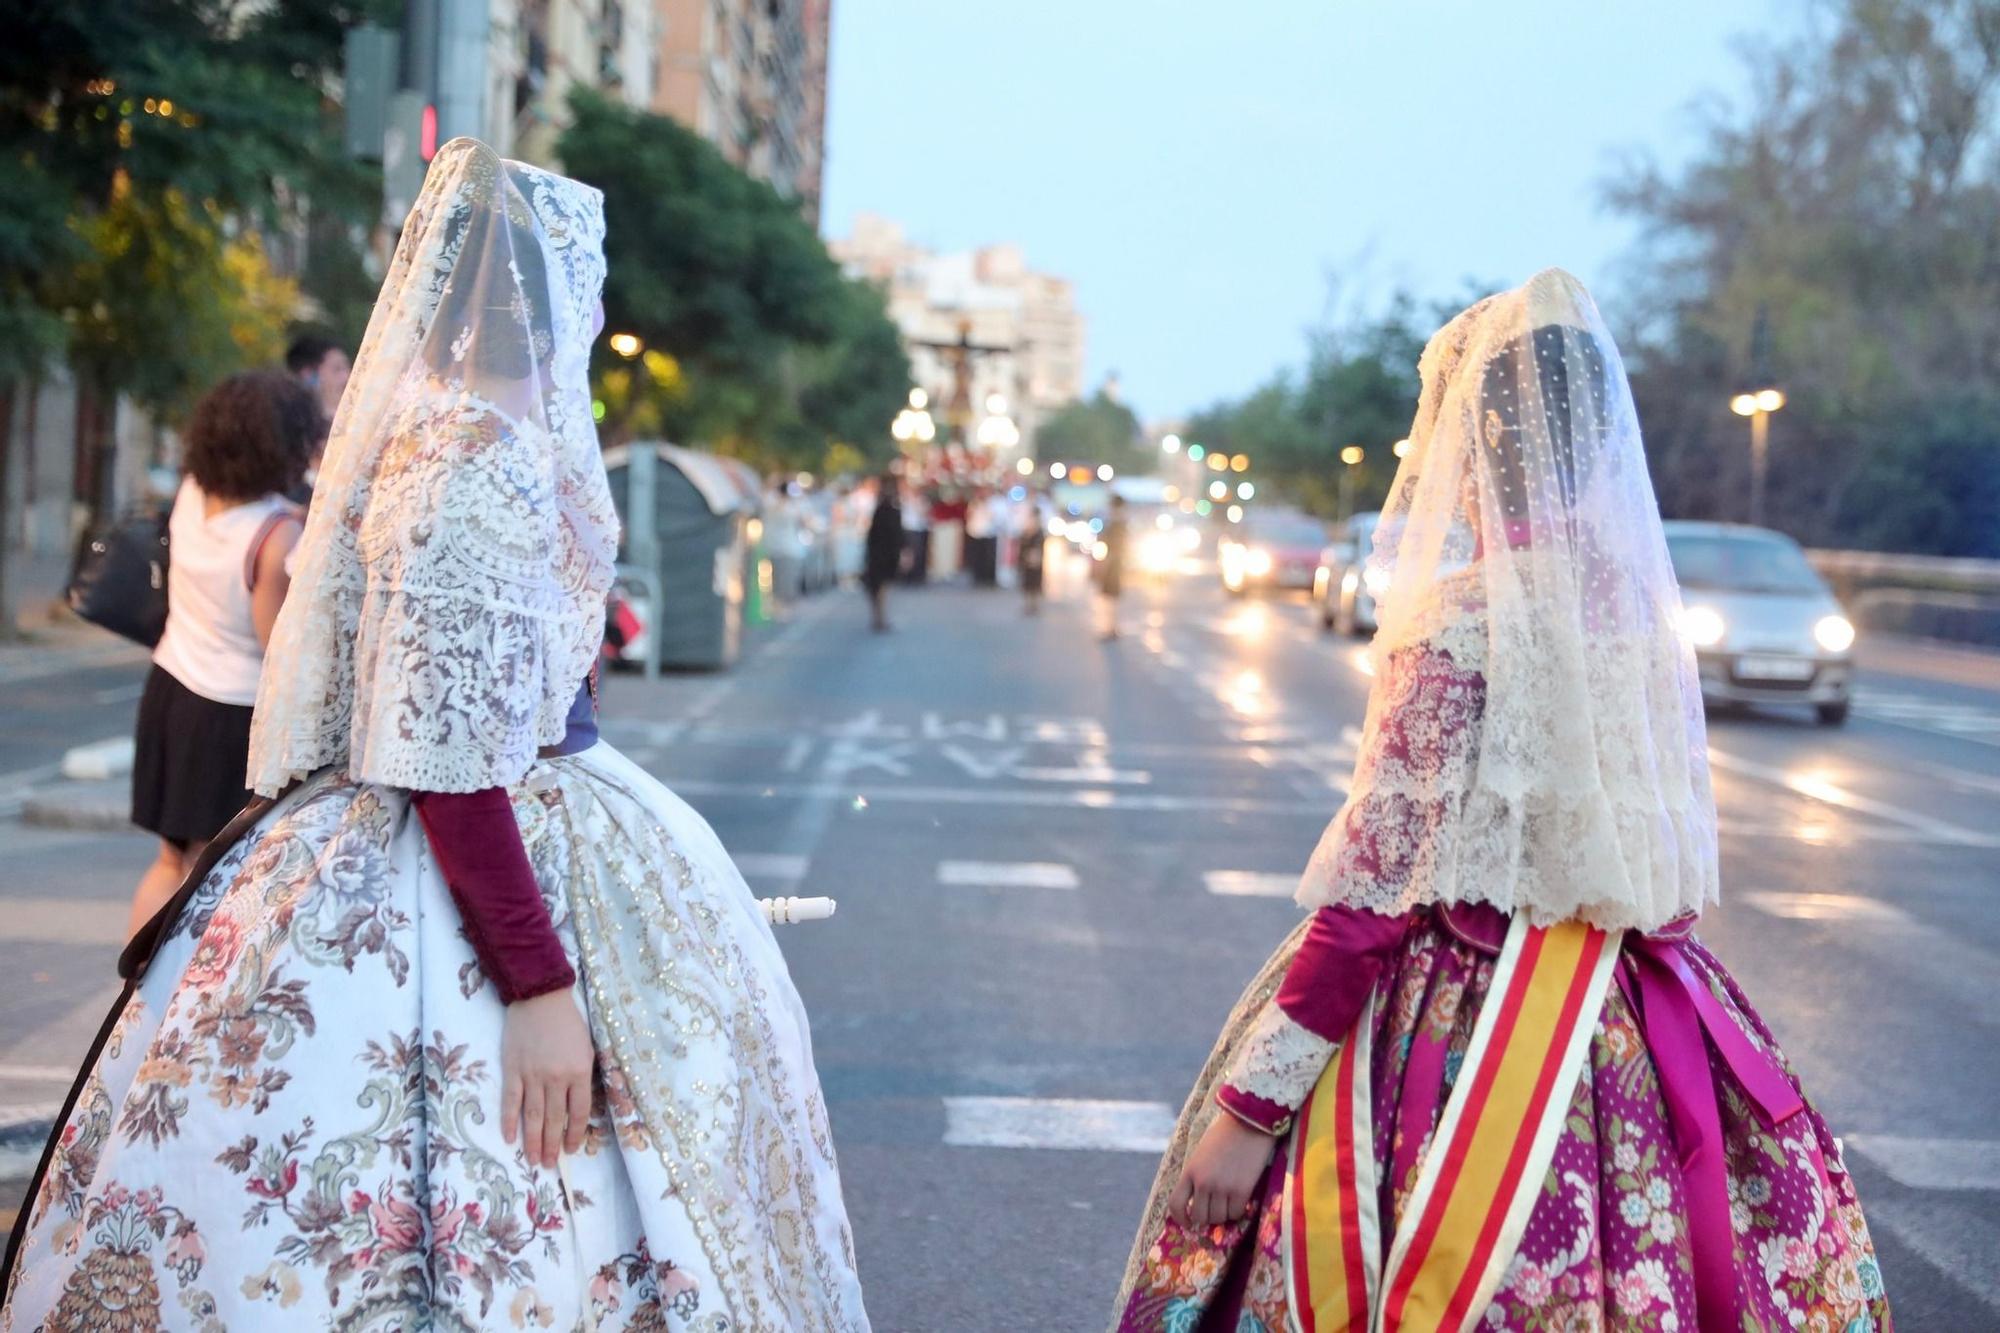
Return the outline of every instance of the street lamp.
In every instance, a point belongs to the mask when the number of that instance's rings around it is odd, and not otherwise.
[[[635,334],[622,332],[611,334],[607,341],[610,347],[615,353],[627,360],[636,358],[643,349],[643,341]]]
[[[908,397],[908,406],[898,413],[891,426],[892,437],[906,449],[914,445],[927,444],[935,439],[936,423],[926,409],[929,397],[922,388],[911,388]]]
[[[1392,446],[1392,454],[1399,460],[1406,458],[1411,448],[1411,442],[1407,437],[1396,441]]]
[[[1164,435],[1160,442],[1162,451],[1169,454],[1177,453],[1181,448],[1182,443],[1178,434],[1171,434]]]
[[[1247,471],[1250,465],[1249,456],[1240,454],[1234,456],[1230,461],[1230,469],[1239,473]]]
[[[1356,469],[1364,459],[1366,453],[1360,445],[1350,445],[1343,448],[1340,456],[1345,468],[1342,474],[1341,489],[1341,510],[1343,519],[1351,517],[1353,510],[1352,494]]]
[[[1782,391],[1773,386],[1758,390],[1740,393],[1731,398],[1730,407],[1735,414],[1749,418],[1751,425],[1752,469],[1749,522],[1754,526],[1761,526],[1764,520],[1766,481],[1768,469],[1768,427],[1770,415],[1785,406],[1786,398]]]

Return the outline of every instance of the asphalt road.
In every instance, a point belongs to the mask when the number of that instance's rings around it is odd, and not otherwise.
[[[726,675],[608,682],[605,733],[707,814],[761,892],[830,893],[842,904],[834,921],[787,928],[781,938],[811,1010],[872,1316],[885,1331],[1100,1328],[1164,1132],[1236,991],[1296,918],[1289,885],[1340,799],[1368,686],[1356,644],[1323,636],[1299,602],[1230,601],[1205,580],[1128,597],[1125,638],[1100,645],[1074,592],[1029,620],[1013,593],[934,588],[894,598],[895,634],[870,635],[858,595],[809,602]],[[1782,714],[1718,718],[1711,729],[1724,834],[1725,903],[1703,930],[1770,1020],[1851,1152],[1900,1322],[1910,1330],[2000,1327],[2000,910],[2000,676],[1986,659],[1902,649],[1879,656],[1849,727],[1834,732]],[[33,1101],[35,1084],[8,1076],[57,1068],[110,963],[105,930],[149,852],[130,834],[63,833],[1,825],[0,936],[0,1105]],[[129,724],[137,668],[103,665],[24,680],[0,674],[0,805],[53,760],[47,745],[100,739]]]

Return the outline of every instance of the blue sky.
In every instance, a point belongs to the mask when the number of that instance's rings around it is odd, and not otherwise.
[[[1177,0],[834,0],[824,230],[843,235],[858,211],[885,213],[940,250],[1016,240],[1035,266],[1073,278],[1090,325],[1090,381],[1117,370],[1128,400],[1148,419],[1174,415],[1246,389],[1302,355],[1304,330],[1329,312],[1330,278],[1338,277],[1342,307],[1372,308],[1399,285],[1427,298],[1459,295],[1473,278],[1511,284],[1552,263],[1572,269],[1597,290],[1616,326],[1619,270],[1635,229],[1601,207],[1601,185],[1624,155],[1641,150],[1676,163],[1698,142],[1698,102],[1743,100],[1751,77],[1737,50],[1743,35],[1797,29],[1805,0],[1253,0],[1200,4]]]

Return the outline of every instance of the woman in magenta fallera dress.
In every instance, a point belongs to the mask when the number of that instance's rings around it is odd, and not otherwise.
[[[1699,692],[1624,368],[1593,301],[1576,279],[1554,269],[1460,314],[1425,349],[1421,407],[1376,538],[1373,562],[1390,580],[1373,655],[1377,673],[1351,794],[1306,868],[1299,899],[1312,910],[1245,992],[1188,1100],[1151,1194],[1114,1312],[1115,1329],[1252,1333],[1376,1329],[1872,1330],[1891,1327],[1878,1263],[1841,1149],[1738,985],[1693,933],[1698,913],[1718,897],[1716,829]]]

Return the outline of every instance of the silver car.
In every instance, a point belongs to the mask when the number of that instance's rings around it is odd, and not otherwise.
[[[1354,515],[1339,527],[1333,542],[1322,551],[1312,593],[1325,629],[1353,636],[1371,634],[1376,628],[1375,600],[1383,588],[1380,570],[1371,574],[1367,566],[1380,514],[1372,511]]]
[[[1682,630],[1696,650],[1704,699],[1717,704],[1810,704],[1822,725],[1840,725],[1850,713],[1855,629],[1798,544],[1782,534],[1765,529],[1729,524],[1670,522],[1665,527],[1669,551],[1683,599]]]

